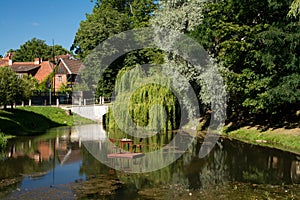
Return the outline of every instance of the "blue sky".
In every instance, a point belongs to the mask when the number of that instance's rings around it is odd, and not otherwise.
[[[76,33],[79,27],[80,21],[86,19],[86,13],[91,13],[94,5],[90,0],[15,0],[9,1],[5,0],[0,2],[1,9],[0,26],[0,55],[4,55],[10,49],[16,49],[18,48],[27,41],[35,37],[36,38],[44,40],[48,45],[52,45],[52,40],[54,40],[55,44],[59,44],[69,50],[73,42]]]

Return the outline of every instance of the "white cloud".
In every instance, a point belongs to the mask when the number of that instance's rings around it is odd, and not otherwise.
[[[39,23],[35,22],[33,22],[32,25],[33,26],[37,27],[37,26],[41,25]]]

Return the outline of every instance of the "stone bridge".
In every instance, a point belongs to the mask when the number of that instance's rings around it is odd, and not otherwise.
[[[108,112],[109,104],[104,104],[102,105],[73,105],[71,109],[72,112],[77,114],[81,116],[101,123],[103,122],[103,116]]]

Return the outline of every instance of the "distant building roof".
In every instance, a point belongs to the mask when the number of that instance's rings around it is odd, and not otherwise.
[[[43,61],[39,58],[35,58],[33,62],[12,62],[13,53],[6,53],[8,54],[4,58],[0,58],[0,67],[3,66],[8,66],[12,68],[16,73],[25,73],[30,74],[36,78],[39,82],[40,83],[46,79],[53,71],[55,67],[55,64],[49,61]],[[64,65],[63,66],[66,70],[67,74],[73,74],[77,75],[82,67],[83,67],[83,63],[80,60],[76,59],[71,55],[67,54],[68,55],[60,55],[55,57],[55,61],[60,65]]]
[[[0,58],[0,67],[4,66],[8,66],[8,60],[4,59],[5,58]]]
[[[59,62],[61,62],[67,70],[68,74],[78,74],[80,70],[83,66],[83,64],[80,60],[70,57],[66,58],[61,58],[60,57]]]
[[[67,54],[65,55],[61,55],[55,56],[56,61],[60,59],[61,58],[68,58],[72,55]]]
[[[13,64],[11,65],[16,66],[32,66],[37,65],[33,62],[13,62]]]
[[[14,54],[11,53],[7,53],[4,58],[0,58],[0,67],[5,66],[9,66],[12,62],[11,58],[12,60],[12,55]]]
[[[82,154],[80,149],[71,149],[67,150],[61,149],[56,149],[58,156],[58,160],[61,165],[75,163],[82,160]]]
[[[11,66],[10,67],[17,73],[25,73],[29,74],[29,73],[36,78],[39,82],[40,83],[46,79],[52,72],[54,68],[54,64],[49,61],[45,61],[41,62],[40,61],[37,57],[34,62],[13,62]]]
[[[22,64],[18,65],[14,65],[14,64],[10,67],[14,70],[13,71],[20,73],[23,72],[27,72],[40,68],[40,65],[20,65]]]

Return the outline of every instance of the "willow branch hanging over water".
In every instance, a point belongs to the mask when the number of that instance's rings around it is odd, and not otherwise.
[[[109,128],[114,130],[119,129],[126,132],[133,130],[138,133],[145,134],[144,129],[149,133],[165,132],[174,129],[178,126],[178,120],[180,115],[178,107],[178,102],[170,87],[170,80],[165,77],[161,77],[161,75],[151,75],[151,70],[153,70],[157,67],[151,67],[147,70],[142,68],[140,65],[134,68],[125,68],[120,71],[117,77],[115,90],[116,100],[113,106],[113,110],[110,110],[108,120]]]

